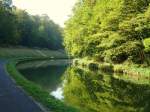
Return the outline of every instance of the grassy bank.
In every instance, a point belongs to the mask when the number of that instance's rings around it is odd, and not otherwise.
[[[16,83],[20,86],[26,91],[28,95],[34,97],[32,98],[36,100],[36,101],[41,103],[48,111],[59,112],[78,112],[77,110],[65,104],[61,101],[56,99],[52,96],[50,96],[48,92],[42,89],[42,88],[30,81],[25,78],[17,71],[16,66],[16,64],[19,62],[12,61],[7,64],[7,70],[10,75],[14,80],[15,78]]]
[[[46,91],[44,90],[39,86],[32,82],[28,80],[21,74],[20,74],[16,68],[16,65],[19,63],[26,61],[40,60],[51,59],[62,59],[67,58],[67,56],[64,51],[55,51],[44,49],[39,49],[21,48],[0,48],[0,59],[4,59],[9,60],[6,66],[7,70],[10,75],[15,81],[18,86],[19,86],[30,96],[36,101],[38,102],[46,108],[46,110],[54,112],[78,112],[77,110],[65,104],[61,101],[56,99],[52,96]]]
[[[76,65],[81,67],[85,67],[91,70],[98,70],[99,69],[103,71],[104,72],[113,72],[114,70],[114,66],[112,64],[106,63],[99,63],[93,60],[86,58],[82,58],[84,59],[74,59],[73,61],[73,65],[75,65],[76,67]]]
[[[10,59],[14,59],[27,58],[67,58],[67,57],[66,53],[62,50],[58,51],[54,51],[46,49],[38,49],[22,48],[4,48],[0,47],[0,58]]]
[[[126,63],[120,64],[116,64],[104,63],[100,63],[90,59],[86,58],[82,59],[76,59],[73,61],[74,65],[77,65],[82,67],[86,67],[92,70],[97,70],[99,69],[105,72],[109,72],[118,73],[132,75],[137,76],[135,75],[149,77],[150,75],[150,67],[148,67],[140,65]]]

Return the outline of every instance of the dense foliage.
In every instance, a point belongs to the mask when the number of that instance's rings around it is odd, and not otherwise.
[[[149,101],[150,94],[150,90],[149,92],[150,87],[149,85],[132,83],[132,82],[120,79],[114,77],[113,78],[111,74],[104,73],[100,71],[95,72],[89,71],[86,69],[80,69],[76,67],[72,67],[68,69],[67,70],[65,74],[64,93],[64,101],[71,105],[80,109],[81,111],[79,112],[149,112],[150,108],[150,99]],[[149,84],[149,80],[145,79],[144,82],[148,82]],[[118,75],[121,77],[124,75]],[[131,76],[129,80],[132,80]],[[136,80],[135,78],[134,76],[134,80]]]
[[[145,51],[144,40],[149,41],[150,33],[150,0],[84,0],[80,0],[73,9],[74,13],[68,22],[66,23],[64,44],[69,53],[74,56],[81,57],[89,56],[90,57],[95,57],[95,59],[99,61],[103,61],[113,63],[121,63],[127,60],[137,63],[143,63],[146,58],[146,53],[150,53],[148,49],[150,48],[147,44]]]
[[[11,46],[18,45],[30,47],[51,48],[49,49],[58,49],[62,48],[62,29],[56,24],[51,20],[49,18],[47,15],[37,16],[33,16],[28,14],[26,11],[18,9],[15,7],[11,5],[11,0],[2,0],[4,1],[0,1],[0,45],[3,46]]]

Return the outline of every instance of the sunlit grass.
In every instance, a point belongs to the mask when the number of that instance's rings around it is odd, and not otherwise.
[[[132,76],[134,76],[135,80],[141,77],[142,79],[143,77],[147,80],[149,80],[150,74],[150,67],[142,65],[131,64],[127,63],[121,64],[113,64],[105,63],[95,62],[94,60],[90,60],[90,59],[85,58],[83,59],[77,59],[74,61],[73,62],[75,66],[86,67],[84,68],[89,68],[89,65],[92,64],[92,66],[90,66],[90,68],[93,67],[95,68],[95,66],[97,67],[98,65],[98,70],[100,70],[104,72],[117,73],[119,73],[121,75],[126,74],[126,77],[128,74],[129,78],[128,76],[129,79],[130,75],[133,80]],[[95,70],[94,68],[93,70]]]
[[[36,101],[41,103],[48,111],[59,112],[79,112],[76,109],[69,106],[65,104],[61,101],[54,98],[53,96],[49,95],[49,93],[34,83],[30,81],[23,77],[23,75],[22,75],[17,71],[16,66],[16,62],[11,62],[7,64],[7,69],[11,77],[13,77],[18,85],[22,87],[27,93],[28,95],[33,97]]]
[[[11,59],[7,65],[7,70],[11,77],[16,81],[17,85],[21,86],[29,96],[32,96],[35,100],[43,105],[48,111],[59,112],[77,112],[77,110],[65,104],[61,101],[54,98],[54,97],[48,94],[50,93],[44,90],[39,86],[32,82],[26,79],[23,75],[18,72],[16,68],[16,64],[19,62],[29,61],[45,59],[62,59],[67,58],[67,55],[63,52],[65,51],[54,51],[45,49],[43,50],[39,49],[21,48],[0,48],[0,58],[3,59],[1,58],[7,59]]]

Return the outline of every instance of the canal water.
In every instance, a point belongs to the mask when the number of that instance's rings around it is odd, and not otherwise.
[[[80,112],[150,112],[150,83],[149,79],[142,79],[142,81],[141,82],[139,78],[138,81],[134,81],[134,78],[130,77],[128,78],[127,79],[128,75],[125,76],[121,74],[118,74],[104,73],[100,71],[91,71],[87,69],[80,68],[75,66],[71,66],[69,61],[67,60],[52,60],[48,61],[35,61],[22,63],[17,66],[18,70],[22,73],[24,77],[33,82],[37,84],[47,91],[49,92],[49,94],[62,101],[80,110]],[[131,79],[133,80],[127,80]]]

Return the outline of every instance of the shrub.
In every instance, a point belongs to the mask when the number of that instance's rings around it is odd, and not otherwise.
[[[99,63],[98,65],[98,63],[91,62],[88,64],[88,68],[91,70],[98,70]]]
[[[73,65],[75,65],[75,66],[79,64],[79,60],[78,59],[74,59],[73,61]]]
[[[100,64],[99,67],[102,71],[107,72],[113,72],[114,70],[114,68],[112,64],[104,63],[102,64]]]
[[[105,61],[108,62],[117,63],[121,63],[128,59],[128,57],[131,57],[131,60],[136,63],[143,61],[145,60],[141,57],[140,53],[143,51],[144,48],[141,42],[139,41],[129,41],[125,43],[118,47],[105,51],[105,54],[103,55],[107,55],[105,57]]]
[[[144,39],[145,52],[148,54],[150,54],[150,38],[148,38]]]

